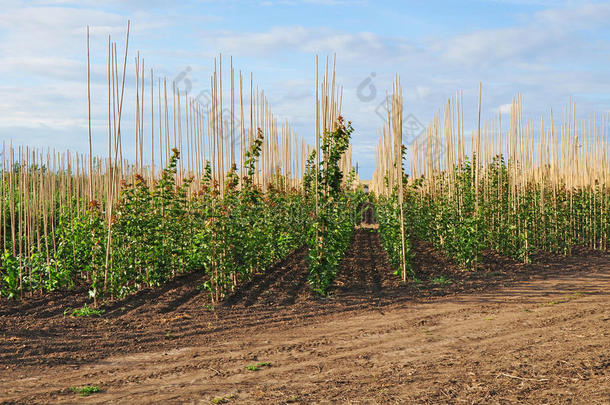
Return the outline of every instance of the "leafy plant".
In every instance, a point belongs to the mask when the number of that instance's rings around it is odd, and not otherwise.
[[[0,291],[0,296],[5,296],[9,298],[16,298],[20,293],[21,284],[19,262],[17,258],[12,255],[12,253],[5,251],[2,256],[2,268],[3,270],[1,279],[2,283],[2,288]]]
[[[309,157],[307,171],[304,182],[308,188],[307,190],[310,201],[318,203],[311,208],[310,215],[313,219],[307,234],[309,277],[309,284],[315,292],[324,295],[335,278],[339,263],[350,242],[351,234],[357,217],[356,212],[364,195],[360,192],[354,193],[342,189],[343,174],[339,165],[341,157],[347,148],[353,129],[350,122],[345,123],[342,117],[338,117],[333,130],[324,133],[321,149],[322,157],[319,168],[314,167],[315,154]]]
[[[227,403],[232,399],[238,398],[237,397],[237,395],[233,394],[229,394],[229,395],[221,397],[214,397],[210,402],[214,404],[218,404]]]
[[[90,307],[85,303],[82,308],[73,309],[68,307],[64,312],[64,317],[68,314],[73,317],[85,317],[96,316],[101,317],[106,311],[102,309],[95,309]]]
[[[72,387],[70,388],[72,392],[77,393],[81,396],[88,396],[94,393],[97,393],[101,391],[99,387],[95,386],[85,385],[86,386],[76,387]]]
[[[250,371],[258,371],[263,367],[270,367],[271,365],[271,363],[267,362],[259,362],[259,363],[251,365],[246,366],[246,369]]]
[[[430,280],[433,284],[444,285],[451,284],[453,281],[449,279],[448,279],[444,276],[438,276],[440,277],[433,278]]]

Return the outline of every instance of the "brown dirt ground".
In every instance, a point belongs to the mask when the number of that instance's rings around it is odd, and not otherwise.
[[[328,298],[320,298],[309,293],[303,248],[241,288],[223,304],[212,308],[206,295],[197,289],[201,274],[184,276],[159,289],[144,291],[125,300],[109,304],[101,318],[73,318],[63,315],[65,309],[83,306],[85,293],[59,292],[14,303],[0,302],[0,403],[208,403],[212,401],[230,403],[500,403],[556,403],[610,404],[610,255],[584,251],[570,257],[539,256],[535,265],[523,265],[489,253],[477,272],[463,272],[426,243],[415,243],[415,270],[422,281],[403,286],[393,274],[374,229],[358,229]],[[71,386],[98,385],[102,392],[81,398],[70,390]],[[248,371],[246,366],[268,361],[257,371]],[[445,284],[433,280],[441,276],[452,282]]]

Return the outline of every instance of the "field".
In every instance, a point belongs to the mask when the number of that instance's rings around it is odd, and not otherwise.
[[[352,159],[354,136],[361,135],[343,111],[343,90],[336,77],[336,58],[315,59],[313,146],[273,113],[264,92],[227,57],[213,58],[206,102],[146,68],[140,52],[129,64],[129,22],[122,51],[108,35],[106,64],[94,66],[97,89],[103,84],[104,116],[94,120],[104,150],[94,150],[91,113],[89,35],[87,27],[88,153],[61,151],[4,143],[0,162],[0,403],[489,403],[607,403],[610,396],[610,114],[579,116],[570,100],[563,114],[531,119],[519,94],[501,109],[484,109],[482,83],[478,87],[478,116],[465,124],[463,94],[458,90],[414,140],[405,132],[403,91],[397,74],[385,99],[387,117],[379,130],[372,180],[361,180]],[[129,127],[120,119],[127,111],[136,117]]]
[[[64,308],[81,306],[84,300],[77,295],[57,293],[28,303],[4,306],[0,314],[2,353],[0,359],[0,390],[3,402],[104,403],[185,403],[332,403],[606,403],[609,394],[610,348],[609,327],[610,256],[585,250],[567,259],[559,256],[540,257],[535,265],[524,265],[488,256],[477,273],[464,273],[447,262],[440,253],[425,243],[416,244],[416,267],[423,281],[420,285],[401,286],[399,277],[393,276],[375,229],[357,229],[330,294],[326,299],[315,296],[309,288],[301,249],[229,298],[225,304],[215,308],[194,286],[199,275],[184,276],[160,289],[140,292],[137,296],[109,305],[101,317],[79,318],[64,316]],[[80,398],[69,388],[84,385],[97,386],[101,392]],[[251,371],[246,367],[259,364],[259,370]]]

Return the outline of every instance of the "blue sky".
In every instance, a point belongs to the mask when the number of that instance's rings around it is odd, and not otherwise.
[[[474,127],[478,82],[483,82],[483,113],[486,118],[505,108],[515,94],[522,93],[527,116],[547,118],[550,107],[560,112],[572,96],[580,118],[591,114],[610,112],[610,4],[598,2],[496,0],[492,1],[410,1],[322,0],[185,1],[176,6],[164,1],[132,1],[56,0],[0,1],[0,119],[0,140],[18,144],[87,151],[87,138],[85,25],[90,24],[93,71],[94,148],[103,153],[105,142],[105,71],[107,34],[122,45],[126,21],[131,18],[130,60],[139,49],[149,67],[171,80],[188,66],[194,92],[205,90],[214,57],[221,51],[225,57],[233,55],[235,68],[254,73],[257,84],[266,91],[273,111],[282,119],[287,119],[298,133],[312,142],[314,130],[314,57],[337,54],[337,79],[344,88],[344,115],[354,123],[354,160],[359,162],[363,178],[372,175],[378,128],[384,123],[376,111],[397,72],[401,77],[407,112],[425,124],[457,89],[464,90],[466,128]],[[370,100],[359,96],[358,88],[368,77],[376,92]],[[133,112],[126,111],[125,129],[133,128]],[[132,76],[126,96],[131,101],[134,84]]]

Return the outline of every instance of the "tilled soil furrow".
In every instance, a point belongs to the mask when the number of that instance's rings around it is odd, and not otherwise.
[[[549,322],[544,322],[539,328],[531,329],[526,333],[506,333],[515,323],[512,317],[516,315],[528,317],[528,313],[519,310],[522,304],[518,302],[512,304],[512,310],[505,313],[503,324],[494,326],[497,333],[486,337],[486,328],[482,324],[492,322],[483,318],[489,311],[485,310],[478,312],[479,321],[470,325],[466,322],[445,322],[432,332],[441,335],[448,334],[446,342],[431,340],[426,333],[415,329],[405,334],[406,327],[390,328],[371,320],[371,315],[355,320],[345,320],[336,325],[342,332],[337,332],[335,328],[317,328],[322,337],[309,342],[306,347],[321,347],[320,357],[315,353],[305,353],[306,361],[298,355],[282,357],[281,353],[294,345],[284,341],[277,355],[267,354],[258,358],[272,361],[272,367],[257,374],[248,373],[240,367],[248,362],[238,355],[225,356],[222,349],[211,353],[205,352],[205,356],[212,364],[217,363],[216,371],[202,370],[209,365],[195,365],[194,352],[188,350],[165,358],[158,356],[133,363],[131,359],[125,366],[132,370],[141,370],[147,363],[149,369],[161,369],[152,373],[122,375],[122,384],[115,380],[104,382],[110,386],[123,387],[113,399],[136,400],[139,395],[151,395],[161,383],[168,391],[180,387],[183,395],[194,395],[198,393],[229,392],[236,387],[243,389],[254,389],[258,386],[251,380],[267,381],[270,385],[288,375],[296,376],[287,386],[293,390],[323,383],[329,378],[336,380],[336,387],[327,388],[335,398],[341,398],[340,392],[335,388],[341,386],[336,376],[340,369],[341,379],[352,383],[364,378],[366,382],[374,377],[366,370],[373,369],[381,376],[392,376],[391,367],[398,367],[408,374],[415,363],[427,366],[445,361],[452,368],[457,367],[460,359],[456,359],[455,352],[464,357],[481,352],[480,346],[486,347],[481,353],[491,356],[505,351],[509,353],[522,350],[526,345],[515,345],[516,341],[527,342],[541,332]],[[370,339],[373,343],[356,348],[348,344],[349,336],[356,338],[361,334],[363,324],[369,325],[365,339]],[[511,370],[491,367],[477,378],[489,379]],[[547,311],[542,307],[540,315],[547,319],[562,318],[562,311]],[[393,314],[388,321],[397,318],[410,320],[405,324],[412,325],[411,312]],[[537,345],[552,341],[562,334],[561,330],[555,330]],[[295,335],[310,335],[315,328],[310,327],[293,331]],[[434,373],[424,379],[433,386],[438,374]],[[249,346],[241,348],[238,353],[243,353],[257,346],[255,341]],[[197,384],[186,383],[185,375],[189,375]],[[507,343],[503,346],[499,338],[503,334]],[[569,319],[576,321],[582,318],[575,314]],[[125,370],[113,369],[112,374],[119,374]],[[534,374],[528,377],[521,374],[520,378],[536,378]],[[171,399],[172,395],[164,395],[160,398]],[[89,373],[89,378],[96,377],[96,373]],[[274,336],[278,331],[270,331],[270,335]],[[233,365],[227,370],[223,364]],[[210,391],[200,389],[211,386]],[[455,339],[457,332],[461,338]],[[380,343],[379,337],[385,334]],[[93,401],[105,398],[100,396]],[[446,315],[454,313],[451,309]],[[308,339],[299,339],[304,343]]]
[[[277,377],[284,373],[297,374],[314,370],[324,363],[349,369],[349,364],[357,365],[359,360],[365,358],[369,364],[376,356],[383,364],[394,358],[417,360],[435,353],[439,356],[446,354],[452,345],[460,344],[462,350],[473,350],[474,346],[483,345],[497,348],[503,340],[530,339],[539,335],[544,328],[561,321],[589,322],[587,315],[579,312],[567,317],[563,312],[549,311],[548,307],[541,305],[537,311],[545,318],[537,321],[540,325],[533,327],[529,326],[526,332],[506,333],[515,322],[515,315],[528,314],[520,309],[524,304],[517,301],[510,304],[515,308],[510,312],[504,311],[501,325],[494,325],[492,334],[488,325],[495,320],[482,318],[491,313],[499,313],[499,306],[479,309],[478,321],[474,322],[470,319],[438,323],[430,330],[423,330],[412,326],[419,323],[412,318],[414,314],[433,310],[423,305],[418,309],[383,317],[369,315],[350,327],[332,328],[307,327],[296,330],[293,339],[284,340],[279,348],[275,342],[260,346],[260,340],[240,348],[242,353],[247,350],[260,359],[272,359],[273,368],[260,376]],[[117,380],[103,381],[107,384],[129,385],[135,382],[155,385],[162,381],[169,384],[174,384],[167,376],[202,369],[201,365],[193,364],[192,354],[189,350],[186,359],[171,357],[166,358],[160,357],[161,364],[151,363],[148,357],[144,363],[128,361],[128,366],[134,371],[160,367],[160,372],[137,373],[122,377],[129,383],[118,384]],[[205,358],[214,363],[245,364],[246,360],[239,357],[223,357],[224,350],[204,354]],[[231,384],[241,384],[251,377],[240,368],[231,371],[217,366],[224,379],[232,375]],[[454,330],[462,330],[459,340],[453,342],[432,337],[450,334]],[[436,314],[436,318],[444,319],[454,317],[456,313],[454,307]],[[92,371],[86,374],[88,378],[98,378],[98,373]],[[314,339],[310,337],[315,329],[322,336]],[[552,341],[556,336],[546,334],[545,341]],[[422,353],[416,354],[423,345],[427,347]],[[121,371],[120,367],[110,372],[115,374]],[[370,355],[371,347],[375,348],[376,354]],[[200,378],[214,379],[215,375]],[[290,355],[281,358],[282,353]],[[270,331],[272,336],[278,331]],[[299,338],[300,334],[309,338]],[[466,331],[463,325],[469,325]],[[595,312],[589,317],[597,316]]]
[[[313,297],[308,289],[304,250],[300,250],[242,288],[226,304],[210,308],[207,296],[196,289],[202,274],[182,276],[161,289],[148,291],[106,307],[107,312],[102,318],[64,318],[62,307],[80,302],[55,294],[56,303],[40,312],[49,318],[37,319],[35,307],[25,302],[23,317],[16,305],[0,312],[0,367],[0,401],[72,403],[185,403],[227,397],[230,402],[307,403],[563,403],[567,402],[602,403],[609,397],[610,359],[610,256],[597,254],[566,259],[552,257],[540,264],[524,266],[492,255],[478,272],[462,272],[426,243],[415,243],[416,270],[423,283],[401,285],[380,245],[378,233],[369,229],[356,229],[329,298]],[[85,384],[99,385],[103,392],[86,398],[77,398],[68,388]],[[439,286],[429,280],[441,274],[452,283]],[[270,362],[254,372],[245,367]]]

